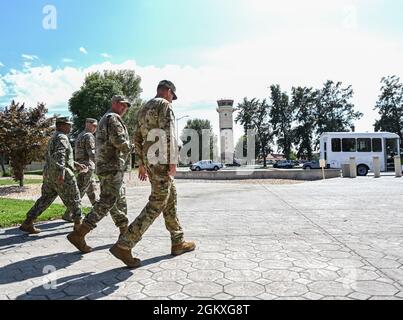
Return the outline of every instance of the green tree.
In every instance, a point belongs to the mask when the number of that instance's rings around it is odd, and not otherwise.
[[[334,83],[333,81],[328,80],[324,85],[324,87],[318,92],[316,107],[316,116],[317,124],[316,131],[317,139],[316,143],[319,144],[319,137],[326,132],[347,132],[351,130],[355,120],[362,118],[363,114],[354,110],[354,104],[349,101],[353,96],[354,93],[351,85],[343,89],[341,82]]]
[[[46,118],[47,110],[44,104],[38,104],[36,108],[27,109],[24,104],[21,105],[12,101],[11,105],[0,112],[0,152],[10,158],[10,167],[12,168],[13,178],[20,183],[20,186],[24,186],[24,171],[26,166],[33,161],[37,161],[42,160],[47,146],[48,141],[53,131],[52,126],[54,122],[54,117],[50,118]]]
[[[238,104],[237,108],[238,114],[235,121],[243,125],[246,132],[251,129],[256,131],[256,140],[260,148],[256,150],[257,154],[263,159],[265,169],[267,166],[267,157],[271,151],[270,145],[273,141],[274,132],[271,130],[270,119],[270,107],[266,100],[261,101],[255,98],[250,101],[245,97],[242,103]]]
[[[298,160],[298,156],[296,152],[292,151],[290,153],[289,160],[295,160],[293,161]]]
[[[243,126],[244,130],[244,135],[247,136],[248,129],[249,130],[254,128],[253,120],[253,116],[256,106],[256,99],[249,100],[245,97],[242,103],[238,104],[237,109],[237,111],[239,111],[235,120],[237,124],[238,123]]]
[[[92,118],[99,119],[111,108],[111,100],[114,95],[123,94],[132,102],[137,105],[140,105],[139,97],[142,91],[140,86],[141,78],[132,70],[122,70],[118,71],[109,71],[90,73],[86,78],[80,89],[73,94],[69,101],[69,109],[73,115],[74,126],[73,135],[76,135],[84,129],[86,118]],[[131,121],[130,115],[127,119]]]
[[[254,130],[255,126],[253,122],[253,116],[257,106],[256,99],[249,100],[245,97],[243,101],[238,105],[236,109],[238,113],[235,119],[235,122],[243,126],[244,132],[244,136],[240,139],[244,139],[244,146],[242,147],[244,151],[244,156],[247,151],[247,138],[248,130]],[[261,156],[261,144],[257,135],[255,138],[255,150],[256,156]],[[237,145],[235,150],[241,150],[237,148],[241,146]],[[239,140],[238,143],[239,145]]]
[[[193,119],[188,121],[184,129],[191,129],[196,131],[198,135],[199,143],[199,161],[204,160],[209,160],[207,159],[203,159],[203,145],[202,141],[203,135],[202,137],[203,130],[208,130],[210,137],[210,159],[214,159],[214,149],[216,146],[217,140],[213,132],[213,128],[211,123],[209,120],[199,119]],[[186,136],[183,131],[180,137],[184,147],[185,146],[190,143],[191,143],[190,138]],[[190,156],[190,154],[187,155]]]
[[[129,133],[130,137],[133,137],[137,126],[138,113],[142,107],[145,103],[144,101],[140,99],[136,99],[133,103],[131,107],[128,111],[123,118],[124,121],[127,126]]]
[[[375,107],[380,116],[380,120],[376,120],[375,127],[375,131],[383,131],[395,133],[399,135],[401,140],[401,146],[403,149],[403,132],[402,134],[403,126],[403,85],[400,81],[400,78],[396,76],[383,77],[381,81],[382,84],[381,93]]]
[[[277,138],[277,143],[286,158],[289,159],[292,148],[294,138],[293,137],[293,131],[292,127],[295,115],[294,108],[293,104],[290,104],[288,95],[286,92],[282,92],[279,85],[273,85],[270,87],[271,91],[271,107],[270,112],[271,124],[273,128],[275,137]]]
[[[295,119],[296,125],[293,131],[294,140],[297,150],[297,159],[303,159],[312,160],[313,154],[313,146],[316,123],[315,111],[316,107],[316,102],[318,91],[312,88],[302,87],[295,88],[292,88],[292,102],[291,102],[296,113]]]

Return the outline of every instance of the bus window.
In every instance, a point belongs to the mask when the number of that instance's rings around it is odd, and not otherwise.
[[[342,139],[342,151],[345,152],[356,152],[356,139]]]
[[[386,146],[387,154],[391,156],[392,157],[399,154],[399,150],[398,139],[386,139]]]
[[[341,152],[341,139],[332,139],[332,152]]]
[[[372,139],[372,151],[375,152],[380,152],[384,151],[382,149],[382,139],[377,138],[373,138],[375,139]]]
[[[360,152],[371,152],[371,139],[366,138],[364,139],[361,138],[357,139],[357,151]]]

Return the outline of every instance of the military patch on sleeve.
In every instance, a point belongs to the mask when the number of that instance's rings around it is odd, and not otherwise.
[[[111,128],[115,133],[119,134],[124,133],[124,129],[122,125],[119,120],[115,117],[111,117],[109,121],[110,121]]]

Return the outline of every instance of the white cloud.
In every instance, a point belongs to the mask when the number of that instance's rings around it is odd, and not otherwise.
[[[74,60],[69,58],[63,58],[62,61],[64,63],[69,63],[74,62]]]
[[[80,47],[79,51],[82,53],[87,55],[88,54],[87,50],[83,47]]]
[[[103,54],[99,54],[104,58],[109,59],[113,57],[109,54],[107,53],[101,53]]]
[[[6,94],[6,86],[4,82],[0,79],[0,97],[5,96]]]
[[[5,66],[0,60],[0,67],[4,67]]]
[[[39,59],[38,56],[25,54],[22,54],[22,58],[26,60],[33,61]]]
[[[63,69],[54,69],[49,66],[43,66],[41,67],[32,67],[19,72],[15,70],[5,75],[2,79],[10,90],[17,101],[25,102],[28,106],[34,106],[38,102],[45,102],[51,112],[56,112],[58,113],[67,111],[68,100],[73,92],[79,88],[84,79],[85,75],[82,70],[67,67]]]

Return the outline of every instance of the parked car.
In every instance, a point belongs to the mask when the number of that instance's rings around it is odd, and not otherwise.
[[[283,160],[279,161],[273,165],[273,168],[286,169],[290,169],[294,168],[294,165],[292,161],[288,160]]]
[[[225,166],[221,163],[216,162],[209,160],[203,160],[205,161],[200,161],[192,165],[191,168],[192,171],[205,171],[203,170],[212,171],[217,171],[223,168]]]
[[[312,161],[304,163],[303,168],[305,170],[317,169],[321,169],[319,161]]]
[[[234,158],[233,160],[233,164],[226,164],[227,167],[241,167],[242,165],[242,164],[241,160],[237,159]]]

